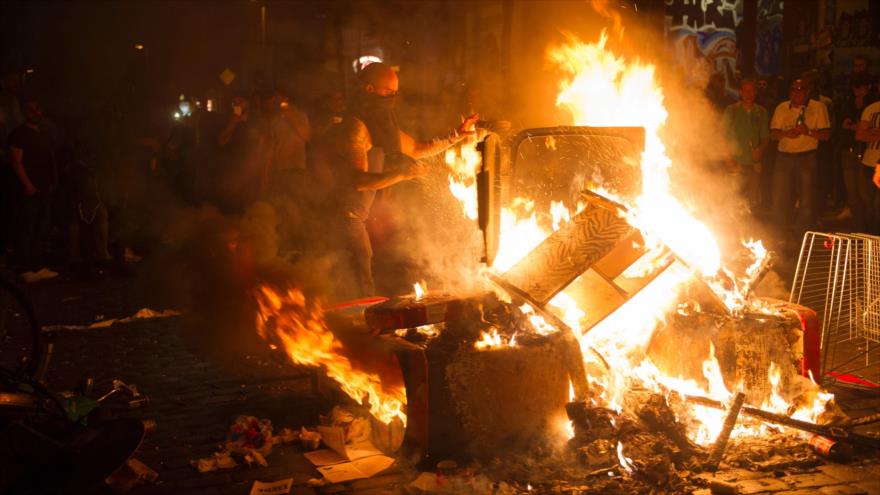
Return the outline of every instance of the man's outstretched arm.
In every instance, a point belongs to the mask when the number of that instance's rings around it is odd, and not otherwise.
[[[424,175],[427,171],[427,166],[420,164],[414,164],[402,170],[379,173],[368,173],[368,161],[367,154],[372,146],[368,130],[360,119],[350,118],[341,123],[341,142],[337,143],[341,159],[345,164],[343,170],[348,169],[355,175],[354,186],[359,191],[366,191],[384,189],[400,182]]]
[[[400,132],[401,144],[401,151],[405,154],[413,158],[418,159],[435,155],[446,150],[474,133],[473,128],[479,117],[476,113],[465,119],[459,127],[447,136],[435,138],[429,141],[417,141],[411,136],[402,131]]]

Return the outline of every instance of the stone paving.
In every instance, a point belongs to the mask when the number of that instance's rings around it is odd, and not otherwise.
[[[74,331],[58,336],[48,383],[56,390],[72,389],[82,377],[93,376],[97,392],[108,390],[114,377],[136,385],[151,398],[148,406],[134,415],[155,420],[158,426],[153,436],[144,442],[136,457],[159,473],[158,483],[133,489],[131,495],[172,494],[248,494],[254,480],[271,481],[293,477],[293,494],[352,493],[367,495],[404,493],[404,489],[417,473],[399,468],[370,479],[316,488],[306,486],[309,479],[319,477],[297,446],[280,446],[268,458],[269,467],[243,467],[202,474],[191,467],[190,460],[210,455],[223,440],[228,426],[236,415],[247,414],[270,419],[277,428],[317,424],[319,414],[331,408],[333,402],[318,395],[313,372],[259,355],[221,364],[204,356],[195,343],[182,335],[185,316],[142,321],[95,330]],[[84,283],[61,277],[27,287],[45,324],[84,324],[99,316],[126,317],[144,306],[159,310],[170,307],[168,302],[132,279],[113,279]],[[846,465],[828,463],[805,473],[760,473],[741,470],[721,470],[716,477],[738,485],[742,494],[857,494],[880,495],[880,464]],[[877,410],[877,398],[854,403],[858,414]],[[710,493],[707,488],[696,492],[701,495]]]

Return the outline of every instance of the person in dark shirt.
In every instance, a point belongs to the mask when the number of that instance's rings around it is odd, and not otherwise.
[[[39,101],[33,98],[28,98],[23,101],[24,123],[17,127],[10,135],[7,140],[10,163],[18,182],[15,210],[16,254],[24,268],[34,268],[36,264],[43,261],[50,230],[52,194],[57,186],[58,178],[51,140],[42,127],[43,115]]]
[[[838,148],[845,181],[847,200],[847,205],[851,212],[851,228],[857,232],[867,232],[873,193],[870,174],[862,164],[861,159],[865,144],[856,141],[856,131],[863,112],[867,106],[873,102],[871,95],[872,79],[867,73],[855,73],[851,79],[852,94],[844,101],[841,109],[840,122],[840,133],[838,139]]]
[[[257,198],[266,181],[266,132],[259,117],[253,109],[250,100],[242,95],[236,95],[232,102],[232,112],[226,125],[218,137],[218,146],[222,156],[224,167],[220,172],[219,185],[219,198],[221,209],[228,213],[241,213]]]

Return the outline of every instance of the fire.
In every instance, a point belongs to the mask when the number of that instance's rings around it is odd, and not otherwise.
[[[424,297],[426,290],[422,283],[416,282],[413,286],[415,298],[416,302],[420,300]]]
[[[540,335],[548,335],[557,332],[557,328],[547,322],[542,316],[537,314],[532,307],[532,306],[526,303],[519,308],[522,313],[527,316],[533,330]]]
[[[751,252],[753,261],[742,277],[737,277],[721,265],[721,253],[711,231],[699,221],[670,192],[669,168],[673,165],[659,136],[668,116],[661,88],[656,84],[653,65],[627,61],[606,48],[607,37],[603,32],[597,43],[585,44],[572,37],[567,44],[549,49],[548,58],[565,74],[556,103],[569,110],[576,125],[595,126],[640,126],[645,129],[646,141],[641,160],[642,192],[636,199],[628,203],[628,223],[640,229],[651,251],[632,270],[640,275],[652,270],[666,259],[665,252],[660,246],[667,246],[679,260],[639,293],[590,331],[580,342],[585,355],[590,347],[598,348],[616,372],[609,373],[604,384],[605,399],[613,408],[621,403],[622,395],[634,381],[654,389],[676,390],[685,394],[706,396],[728,403],[733,395],[725,385],[713,347],[709,347],[709,358],[702,364],[707,386],[665,376],[644,353],[655,328],[663,322],[663,315],[670,310],[679,288],[695,276],[703,279],[732,312],[748,309],[750,288],[764,267],[768,254],[761,241],[749,240],[743,244]],[[692,411],[700,427],[692,434],[697,442],[705,444],[713,441],[722,428],[723,412],[693,406]],[[773,389],[768,406],[771,410],[785,411],[791,406],[779,396],[780,368],[774,365],[768,372]],[[811,412],[821,410],[830,395],[819,393],[811,407]]]
[[[668,116],[662,91],[655,81],[653,65],[629,62],[606,49],[607,38],[604,31],[596,44],[585,44],[572,37],[567,44],[550,49],[548,56],[568,77],[562,84],[556,103],[569,110],[576,125],[599,126],[642,126],[646,132],[645,149],[641,158],[642,193],[630,207],[630,223],[639,228],[650,238],[656,239],[668,246],[690,266],[706,276],[713,276],[721,267],[720,251],[710,231],[690,214],[684,206],[669,193],[670,182],[668,172],[672,164],[658,135]]]
[[[368,406],[372,415],[386,424],[398,417],[405,425],[406,417],[404,410],[406,399],[405,389],[401,387],[390,390],[384,388],[378,375],[358,369],[353,362],[342,354],[342,345],[327,328],[320,304],[309,302],[301,291],[292,288],[282,293],[266,285],[261,285],[255,293],[259,309],[256,321],[256,327],[259,335],[268,341],[278,342],[294,363],[309,366],[322,366],[329,377],[337,382],[345,393],[355,400]]]
[[[475,344],[475,348],[479,350],[496,349],[506,347],[516,347],[516,333],[508,339],[497,332],[497,329],[493,327],[488,331],[481,331],[481,337]]]
[[[470,219],[475,221],[478,217],[478,206],[476,186],[476,168],[479,164],[480,157],[474,145],[474,138],[469,138],[464,144],[456,148],[449,148],[445,154],[445,162],[451,168],[448,178],[452,195],[461,202],[465,215]]]

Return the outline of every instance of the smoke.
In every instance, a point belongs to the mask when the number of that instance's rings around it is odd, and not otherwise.
[[[482,238],[476,222],[465,218],[460,203],[450,194],[447,168],[439,157],[432,158],[432,172],[419,181],[398,184],[385,192],[377,207],[380,214],[384,207],[391,215],[391,228],[385,239],[377,239],[374,277],[379,286],[385,285],[389,294],[411,292],[413,283],[422,280],[426,281],[430,291],[455,291],[473,289],[480,279],[479,272],[481,268]]]
[[[754,294],[760,297],[773,298],[783,300],[788,300],[790,293],[789,288],[785,281],[776,270],[771,270],[766,275],[762,281],[754,288]]]

